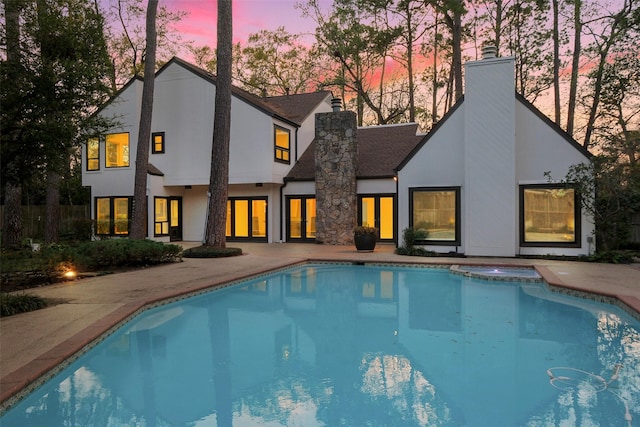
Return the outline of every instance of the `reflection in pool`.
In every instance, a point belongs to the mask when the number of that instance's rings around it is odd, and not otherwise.
[[[628,426],[640,419],[640,323],[613,306],[551,293],[540,283],[498,282],[457,275],[443,269],[334,265],[326,264],[298,267],[153,309],[141,314],[4,414],[0,421],[1,426],[81,426],[287,426],[536,426],[557,425]]]

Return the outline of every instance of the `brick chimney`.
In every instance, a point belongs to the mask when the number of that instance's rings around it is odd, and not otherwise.
[[[316,198],[316,242],[333,245],[353,245],[353,229],[357,223],[357,191],[356,187],[357,151],[356,137],[357,125],[355,113],[348,111],[340,111],[340,107],[334,108],[333,112],[316,114],[315,121],[315,176]]]

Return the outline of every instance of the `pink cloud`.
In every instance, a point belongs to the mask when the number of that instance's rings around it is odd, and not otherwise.
[[[250,34],[256,33],[261,30],[274,30],[281,26],[291,33],[314,33],[315,23],[309,19],[303,19],[299,10],[294,8],[294,4],[299,0],[233,0],[233,24],[234,42],[245,42]],[[165,0],[165,5],[171,10],[180,10],[190,12],[176,27],[185,40],[193,40],[196,45],[208,45],[215,48],[216,37],[217,5],[217,0]]]

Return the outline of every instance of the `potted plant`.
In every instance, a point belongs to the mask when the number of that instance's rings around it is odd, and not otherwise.
[[[358,226],[353,229],[354,235],[354,241],[357,251],[369,252],[373,251],[375,248],[377,237],[378,230],[374,227],[362,226]]]

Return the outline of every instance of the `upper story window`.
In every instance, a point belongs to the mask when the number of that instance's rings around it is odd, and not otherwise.
[[[290,132],[288,129],[276,126],[274,128],[274,135],[275,161],[281,162],[289,164],[290,162]]]
[[[164,153],[165,151],[165,132],[155,132],[153,133],[152,134],[152,154],[157,154]]]
[[[580,204],[575,189],[566,187],[565,185],[543,184],[539,185],[524,185],[520,187],[520,234],[521,246],[579,246],[578,236],[580,235]]]
[[[87,163],[87,171],[96,171],[100,169],[100,158],[99,141],[98,137],[88,139],[87,144],[87,157],[86,155]]]
[[[107,134],[105,138],[105,149],[106,153],[105,160],[107,168],[122,167],[128,167],[130,162],[129,149],[129,133],[117,133],[113,134]]]

